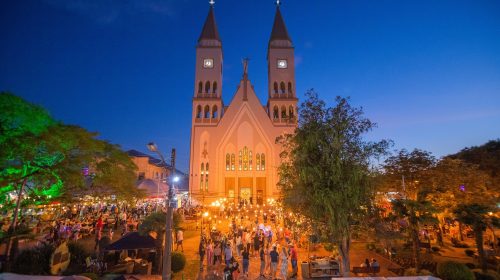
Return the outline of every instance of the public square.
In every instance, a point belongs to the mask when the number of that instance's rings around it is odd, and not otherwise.
[[[218,1],[130,0],[8,0],[0,2],[0,231],[0,280],[76,279],[85,280],[187,279],[228,280],[255,279],[330,279],[483,280],[500,279],[500,78],[500,1],[419,1],[321,0],[315,1],[261,0]]]

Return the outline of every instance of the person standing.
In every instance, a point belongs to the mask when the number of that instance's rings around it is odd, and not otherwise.
[[[295,245],[291,244],[290,255],[291,262],[292,268],[292,274],[291,278],[296,277],[298,272],[298,256],[297,251],[294,246]]]
[[[179,248],[180,245],[181,248],[181,252],[183,252],[183,232],[182,230],[178,230],[177,233],[177,243],[176,252]]]
[[[215,265],[219,265],[221,264],[221,260],[222,250],[220,243],[216,243],[214,249],[214,260],[213,264]]]
[[[250,259],[249,256],[250,255],[247,249],[245,248],[242,254],[242,258],[243,274],[247,277],[248,277],[249,259]]]
[[[276,279],[276,273],[279,257],[276,246],[273,246],[273,250],[270,252],[271,268],[270,275],[271,273],[271,279]]]
[[[229,244],[227,245],[226,246],[224,250],[225,262],[227,266],[231,266],[231,259],[233,258],[232,253],[232,251],[230,246]]]
[[[287,251],[285,247],[282,247],[281,254],[280,252],[281,266],[281,274],[283,278],[283,280],[285,280],[287,279],[288,265],[288,255]]]
[[[200,271],[203,271],[203,264],[205,253],[205,246],[203,238],[200,241],[199,248],[200,264]]]
[[[213,258],[214,253],[213,244],[211,239],[209,239],[207,243],[206,249],[207,259],[207,267],[211,267],[213,264],[214,263]]]

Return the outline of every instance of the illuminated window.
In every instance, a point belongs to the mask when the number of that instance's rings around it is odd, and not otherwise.
[[[226,171],[229,171],[230,169],[230,155],[228,152],[226,155]]]
[[[240,149],[239,154],[239,168],[238,168],[241,172],[242,168],[242,152]]]
[[[245,170],[243,171],[252,170],[252,163],[253,165],[252,157],[253,155],[251,150],[249,150],[246,146],[241,150],[239,152],[239,170]]]
[[[206,170],[205,168],[206,171],[207,176],[209,172],[209,163],[206,163]]]
[[[200,190],[203,190],[204,176],[205,175],[201,175],[200,178]]]
[[[208,191],[209,177],[208,173],[205,178],[205,191]]]
[[[234,171],[235,169],[235,154],[231,154],[231,170]]]
[[[204,163],[201,163],[201,173],[203,176],[205,168],[203,167],[205,166]]]
[[[253,162],[253,158],[252,151],[249,151],[249,170],[252,170],[253,166],[252,168]]]
[[[259,171],[260,169],[260,155],[258,152],[256,155],[256,170]]]
[[[261,170],[264,171],[265,169],[265,155],[263,152],[261,155]]]

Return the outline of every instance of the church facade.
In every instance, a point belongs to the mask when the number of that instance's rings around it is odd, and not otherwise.
[[[248,202],[262,204],[269,198],[277,198],[279,194],[277,169],[280,163],[281,146],[276,143],[276,138],[285,133],[292,133],[297,125],[297,99],[295,90],[294,57],[294,49],[278,4],[268,46],[267,58],[268,64],[268,97],[266,105],[260,103],[248,78],[245,61],[243,76],[229,105],[224,105],[222,97],[223,56],[222,44],[216,24],[213,5],[211,6],[196,47],[196,69],[195,73],[190,153],[189,187],[191,196],[197,200],[207,202],[222,198],[237,201],[244,200]]]

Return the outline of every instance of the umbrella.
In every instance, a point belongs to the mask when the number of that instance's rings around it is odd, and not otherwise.
[[[129,232],[123,236],[118,240],[112,243],[105,247],[105,250],[111,251],[116,250],[116,251],[121,250],[126,250],[147,249],[156,248],[155,239],[149,235],[145,236],[140,235],[138,232]]]

